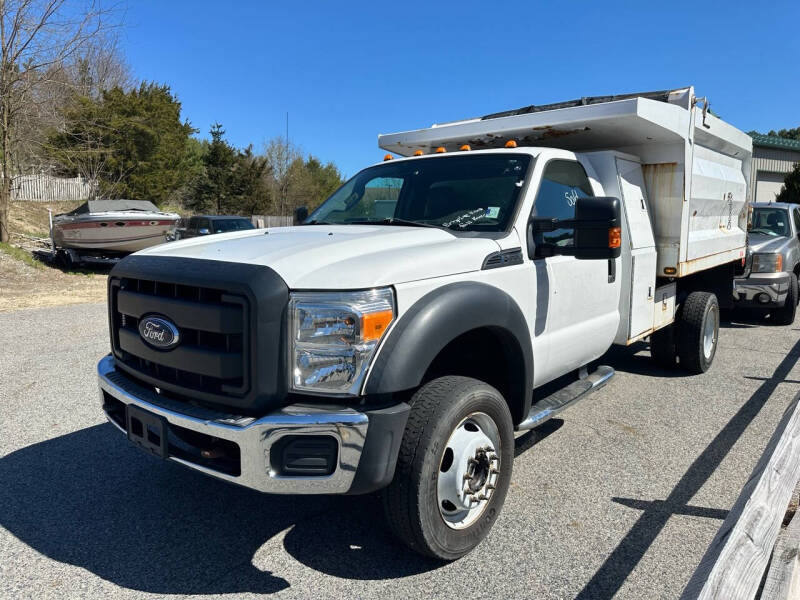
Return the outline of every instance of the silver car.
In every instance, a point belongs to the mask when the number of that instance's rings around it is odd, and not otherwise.
[[[798,276],[800,272],[800,205],[785,203],[754,203],[751,225],[749,230],[747,264],[744,275],[734,280],[734,297],[737,307],[757,308],[767,310],[775,322],[781,324],[793,324],[800,293],[798,286]]]

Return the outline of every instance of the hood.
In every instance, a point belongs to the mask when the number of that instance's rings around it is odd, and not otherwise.
[[[781,252],[783,248],[791,239],[783,236],[778,236],[778,237],[759,234],[754,234],[750,233],[748,239],[748,244],[749,248],[752,253],[776,253]]]
[[[264,265],[274,269],[286,282],[291,289],[355,289],[376,287],[478,270],[487,255],[498,250],[500,245],[489,239],[457,236],[442,229],[394,226],[348,225],[344,226],[316,225],[236,232],[173,242],[142,251],[137,254],[205,259]]]

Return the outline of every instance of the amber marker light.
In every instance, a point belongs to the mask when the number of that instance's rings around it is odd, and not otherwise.
[[[393,160],[394,157],[390,154],[386,154],[383,159],[383,161],[386,161]]]
[[[505,143],[505,147],[508,148],[516,148],[517,146],[517,144],[515,140],[509,140]]]
[[[663,272],[667,275],[674,275],[677,273],[677,269],[674,267],[665,267]]]
[[[621,245],[621,227],[613,227],[609,229],[609,233],[608,242],[609,248],[619,248]]]
[[[435,149],[435,153],[445,153],[446,151],[445,147],[441,146]]]
[[[366,342],[368,341],[379,340],[390,324],[393,319],[393,312],[389,310],[384,311],[364,314],[361,318],[361,323],[362,341]]]
[[[412,154],[415,156],[421,156],[424,154],[423,150],[419,149],[421,150],[417,150]]]
[[[460,151],[469,151],[471,150],[471,146],[469,144],[465,144],[460,147]]]

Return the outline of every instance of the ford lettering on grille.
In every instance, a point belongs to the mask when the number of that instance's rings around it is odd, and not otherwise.
[[[154,316],[150,316],[141,319],[138,327],[140,335],[146,343],[155,348],[162,350],[168,350],[173,348],[178,345],[180,339],[180,335],[179,331],[175,325],[165,318]]]

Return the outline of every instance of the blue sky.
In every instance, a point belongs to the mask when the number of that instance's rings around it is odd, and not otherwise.
[[[406,2],[282,2],[137,0],[127,5],[124,50],[137,77],[169,84],[183,104],[183,114],[205,137],[212,122],[221,121],[232,144],[240,147],[252,143],[257,150],[270,138],[284,133],[287,110],[292,141],[324,161],[334,161],[348,176],[383,157],[376,140],[377,134],[425,127],[431,123],[475,116],[531,104],[539,104],[587,96],[653,90],[695,85],[698,95],[708,95],[714,112],[744,131],[800,127],[800,46],[797,35],[800,2],[535,2]]]

